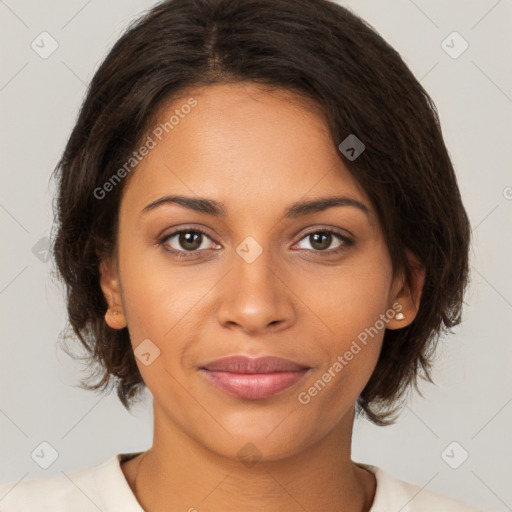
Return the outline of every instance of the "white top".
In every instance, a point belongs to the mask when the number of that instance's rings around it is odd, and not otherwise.
[[[34,479],[0,485],[0,512],[68,512],[72,511],[89,512],[144,512],[131,490],[121,468],[121,463],[139,453],[114,455],[103,463],[89,468],[48,478]],[[408,482],[400,480],[376,466],[355,463],[375,474],[377,486],[374,501],[369,512],[483,512],[463,503]]]

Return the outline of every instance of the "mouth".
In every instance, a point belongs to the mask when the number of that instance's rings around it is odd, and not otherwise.
[[[301,381],[311,368],[296,363],[285,359],[270,356],[255,358],[244,356],[232,356],[211,362],[199,368],[201,374],[215,387],[232,396],[240,398],[253,400],[267,398],[277,394]]]

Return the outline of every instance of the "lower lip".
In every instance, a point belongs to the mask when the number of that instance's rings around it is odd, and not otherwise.
[[[292,386],[301,380],[309,369],[297,371],[266,373],[268,374],[241,374],[219,371],[210,371],[205,369],[201,369],[201,373],[213,384],[220,389],[228,394],[239,398],[250,399],[263,399],[274,395]]]

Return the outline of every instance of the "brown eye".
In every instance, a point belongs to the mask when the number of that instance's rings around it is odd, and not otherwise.
[[[196,228],[192,229],[183,229],[167,235],[159,241],[159,244],[163,246],[165,250],[185,257],[187,256],[186,252],[191,253],[199,252],[200,249],[203,250],[209,249],[208,244],[204,245],[206,239],[212,240],[204,231]]]
[[[312,246],[316,249],[320,250],[324,250],[328,249],[332,242],[332,234],[328,233],[320,232],[309,235],[311,242]]]
[[[182,247],[187,250],[194,250],[198,249],[201,245],[203,235],[199,233],[193,232],[182,232],[177,235],[178,245]]]
[[[308,241],[313,252],[326,253],[326,255],[334,254],[340,252],[353,245],[353,241],[337,232],[330,230],[318,230],[306,234],[302,239]],[[340,240],[339,244],[333,248],[329,249],[336,239]]]

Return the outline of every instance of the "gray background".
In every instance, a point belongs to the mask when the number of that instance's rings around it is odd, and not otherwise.
[[[459,178],[461,192],[471,220],[474,240],[471,256],[472,283],[467,296],[463,324],[441,342],[433,385],[422,384],[424,398],[413,393],[397,424],[383,429],[359,420],[355,426],[352,459],[380,466],[396,476],[493,512],[512,510],[511,466],[512,458],[511,324],[512,278],[510,269],[512,188],[510,136],[512,132],[511,0],[448,1],[444,0],[354,0],[342,2],[373,25],[386,40],[396,48],[435,101],[440,113],[444,136]],[[1,40],[0,108],[1,112],[1,159],[0,219],[2,243],[0,274],[0,304],[1,310],[0,483],[55,475],[95,465],[116,453],[148,449],[152,439],[151,396],[131,414],[124,410],[114,393],[104,397],[75,387],[82,367],[57,348],[56,341],[66,322],[62,291],[52,280],[50,262],[45,262],[44,243],[51,230],[53,183],[48,180],[73,126],[86,87],[103,58],[129,22],[155,2],[139,0],[44,1],[0,0]],[[60,46],[51,56],[43,60],[30,46],[42,31],[48,31]],[[30,454],[45,440],[60,454],[53,464],[45,470],[35,463]],[[448,55],[440,43],[455,30],[470,44],[467,50],[455,59]],[[456,470],[445,463],[459,464],[464,450],[470,455]],[[449,41],[453,51],[461,48],[461,41]]]

